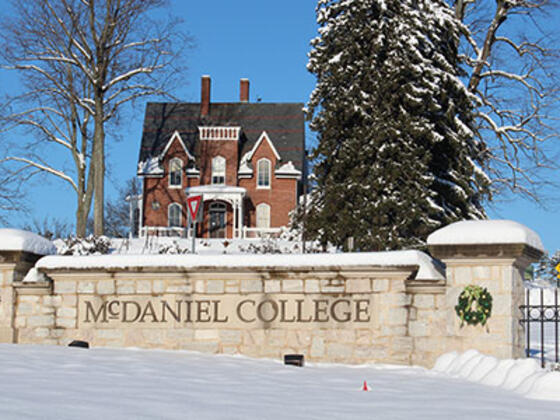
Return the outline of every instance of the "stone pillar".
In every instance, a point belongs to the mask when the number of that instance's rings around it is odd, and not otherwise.
[[[14,283],[21,282],[37,260],[46,254],[54,253],[56,249],[50,241],[31,233],[14,229],[0,229],[0,343],[12,343],[16,341],[16,337],[14,325],[15,320],[16,298]]]
[[[500,358],[518,358],[524,356],[525,329],[520,323],[522,313],[518,306],[523,305],[524,297],[523,275],[528,265],[538,260],[543,255],[543,248],[538,235],[518,223],[500,220],[493,221],[475,221],[459,222],[435,232],[428,239],[429,250],[433,256],[443,261],[446,266],[446,328],[444,340],[446,351],[463,351],[474,348],[482,353]],[[493,299],[492,312],[486,326],[461,325],[461,321],[455,311],[459,295],[465,287],[472,284],[487,288]]]

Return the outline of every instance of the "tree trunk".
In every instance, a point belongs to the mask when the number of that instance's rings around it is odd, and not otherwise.
[[[104,126],[103,97],[101,93],[96,92],[95,101],[96,114],[94,118],[95,122],[94,137],[93,164],[94,168],[94,235],[98,236],[104,234],[104,177],[105,173],[104,152]]]

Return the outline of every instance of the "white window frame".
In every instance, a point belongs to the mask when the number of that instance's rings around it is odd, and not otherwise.
[[[265,229],[270,228],[271,210],[271,206],[266,203],[260,203],[256,208],[256,228]]]
[[[271,172],[272,164],[270,160],[266,158],[262,158],[257,161],[257,178],[256,176],[257,189],[271,189]],[[264,172],[265,180],[269,181],[265,184],[261,184],[261,173]],[[267,170],[261,170],[261,163],[265,163],[268,165]]]
[[[183,178],[182,174],[183,170],[183,161],[179,158],[171,158],[168,164],[169,174],[169,188],[182,188]],[[176,171],[172,171],[173,165],[175,164],[178,163],[179,165],[179,183],[175,185],[172,181],[172,174]]]
[[[214,185],[224,185],[226,184],[225,179],[226,181],[227,164],[226,159],[222,156],[216,156],[212,159],[211,170],[211,184]],[[215,171],[215,162],[219,162],[217,161],[223,161],[223,175],[221,171],[219,172]],[[220,177],[224,180],[221,182],[215,182],[215,177],[217,181]]]
[[[168,227],[182,227],[182,206],[178,203],[173,202],[175,203],[171,203],[168,207]],[[176,225],[172,224],[172,210],[174,209],[178,209],[178,224]]]

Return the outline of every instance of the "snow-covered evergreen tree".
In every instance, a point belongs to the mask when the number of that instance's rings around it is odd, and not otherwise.
[[[312,129],[318,133],[318,145],[314,151],[316,183],[313,202],[305,223],[307,232],[321,241],[343,246],[349,237],[354,237],[355,250],[377,250],[423,246],[428,233],[457,220],[485,218],[482,202],[488,194],[488,180],[482,169],[485,165],[484,145],[477,142],[473,134],[473,97],[461,82],[457,48],[461,26],[444,0],[320,0],[317,7],[319,34],[313,41],[307,68],[317,77],[317,85],[310,98],[308,112]]]

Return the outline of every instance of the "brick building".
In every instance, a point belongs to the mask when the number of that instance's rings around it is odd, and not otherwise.
[[[213,103],[210,98],[211,78],[203,75],[201,82],[201,103],[147,103],[137,174],[143,181],[143,192],[139,205],[140,234],[169,234],[192,235],[186,201],[189,196],[202,195],[202,217],[197,226],[196,236],[207,238],[244,238],[258,236],[262,233],[273,233],[289,223],[289,214],[295,207],[301,190],[305,168],[305,139],[303,109],[303,103],[249,103],[249,80],[240,80],[240,103]]]

